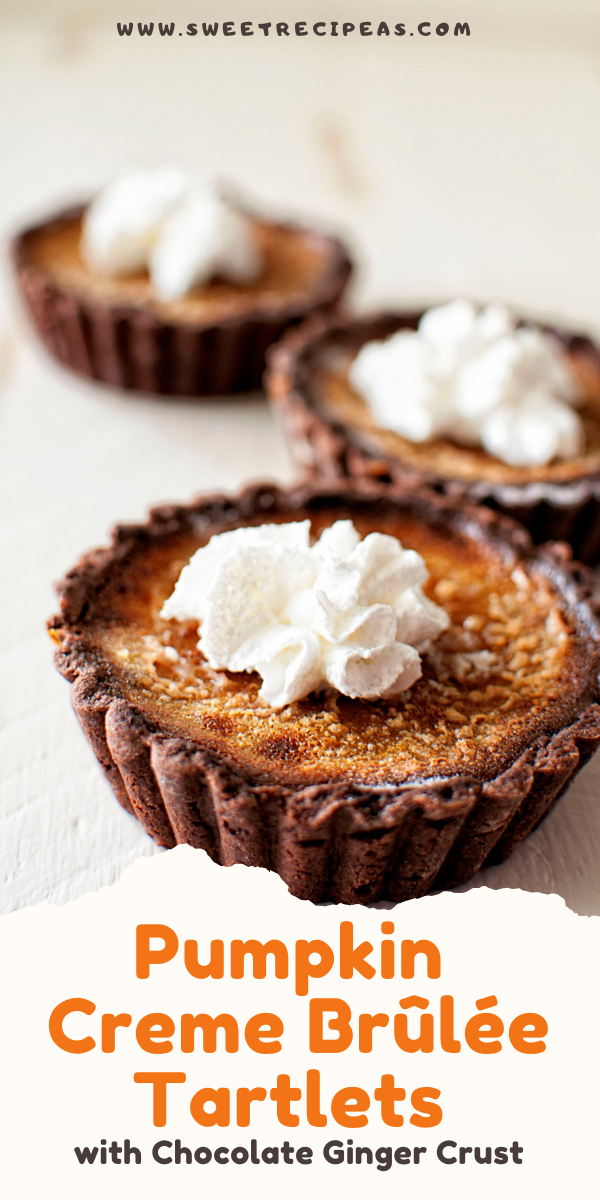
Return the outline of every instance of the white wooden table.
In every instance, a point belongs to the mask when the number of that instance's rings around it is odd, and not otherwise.
[[[598,217],[600,201],[597,137],[600,113],[600,75],[593,45],[594,10],[582,3],[586,21],[562,37],[557,6],[550,6],[558,24],[526,22],[520,40],[511,25],[486,26],[481,3],[470,6],[481,17],[477,42],[403,45],[308,39],[279,45],[272,42],[124,41],[115,36],[116,9],[109,0],[69,16],[0,19],[0,160],[3,180],[0,220],[7,231],[28,216],[87,192],[129,163],[181,162],[232,178],[277,211],[315,214],[351,235],[361,262],[354,303],[410,301],[456,295],[500,296],[524,307],[600,328]],[[139,519],[149,504],[217,487],[234,488],[250,477],[292,478],[286,450],[262,398],[195,404],[130,397],[82,382],[49,362],[29,332],[5,269],[0,280],[0,450],[2,605],[0,628],[0,911],[6,911],[48,898],[58,903],[113,881],[135,856],[157,852],[135,821],[118,808],[71,713],[67,686],[54,671],[44,624],[54,605],[51,585],[85,549],[104,540],[113,521]],[[600,913],[600,758],[588,765],[549,820],[501,867],[480,875],[475,883],[560,893],[578,913]],[[173,0],[168,20],[189,16],[180,0]],[[231,19],[247,18],[246,7],[232,0]],[[151,2],[139,16],[165,18]],[[256,21],[277,7],[260,0]],[[345,0],[348,14],[361,6]]]

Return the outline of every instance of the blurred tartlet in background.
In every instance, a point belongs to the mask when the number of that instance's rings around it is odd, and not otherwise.
[[[311,314],[333,310],[345,290],[352,268],[344,246],[337,239],[313,229],[263,218],[226,199],[212,183],[195,183],[176,168],[164,168],[132,173],[108,185],[90,204],[68,209],[18,234],[11,249],[19,283],[33,321],[49,352],[66,366],[97,381],[117,387],[165,395],[198,396],[250,391],[260,386],[267,349],[288,327]]]
[[[600,560],[600,349],[587,337],[514,317],[499,304],[481,308],[462,300],[420,312],[397,312],[359,318],[316,319],[288,335],[270,352],[267,385],[271,401],[282,422],[295,463],[305,476],[331,481],[347,477],[417,487],[424,484],[457,500],[480,501],[521,521],[539,543],[551,538],[568,541],[578,559],[589,564]]]

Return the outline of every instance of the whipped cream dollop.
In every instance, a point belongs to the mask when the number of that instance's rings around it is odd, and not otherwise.
[[[480,310],[463,299],[428,310],[421,319],[417,330],[401,330],[383,341],[365,343],[350,366],[349,383],[365,397],[378,424],[418,443],[442,436],[467,445],[478,445],[511,466],[538,466],[579,455],[584,449],[583,422],[573,406],[582,400],[575,380],[556,341],[538,329],[518,326],[504,306],[491,305]]]
[[[84,215],[81,247],[83,258],[91,269],[97,272],[121,276],[147,269],[154,289],[161,300],[177,300],[217,274],[240,284],[250,282],[261,274],[263,263],[250,220],[224,200],[214,185],[207,182],[193,183],[180,169],[158,168],[129,174],[111,183],[91,202]]]
[[[422,676],[420,652],[450,624],[448,614],[424,595],[421,587],[429,575],[422,557],[393,537],[373,531],[362,540],[351,520],[338,520],[310,545],[310,521],[246,527],[216,535],[190,559],[160,614],[165,619],[198,621],[200,637],[198,646],[212,667],[239,672],[258,672],[263,680],[259,695],[275,709],[331,686],[348,697],[370,699],[397,696]]]

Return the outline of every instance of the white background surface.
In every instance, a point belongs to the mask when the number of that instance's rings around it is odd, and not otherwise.
[[[600,11],[592,2],[495,5],[485,2],[403,7],[402,19],[470,19],[472,38],[362,40],[156,39],[118,39],[115,20],[312,19],[335,16],[324,3],[256,3],[170,4],[70,3],[0,4],[0,222],[7,233],[29,217],[87,192],[127,165],[179,161],[230,177],[277,212],[313,214],[349,234],[362,262],[353,300],[358,304],[440,298],[460,293],[501,298],[600,330],[599,243]],[[251,476],[291,477],[287,453],[262,398],[193,404],[127,396],[82,382],[49,362],[30,335],[5,268],[0,283],[0,459],[2,598],[0,629],[0,908],[5,911],[47,898],[60,902],[117,879],[126,863],[157,848],[117,806],[71,714],[66,684],[54,673],[44,623],[54,606],[51,585],[85,549],[102,541],[114,520],[140,519],[149,504],[217,487],[234,488]],[[543,827],[503,865],[475,882],[560,893],[578,913],[600,913],[600,762],[590,764]],[[372,6],[344,0],[344,19],[373,17]],[[376,17],[398,19],[397,4],[381,0]]]

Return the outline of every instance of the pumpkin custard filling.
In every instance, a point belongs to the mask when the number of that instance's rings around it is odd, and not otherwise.
[[[50,622],[58,669],[73,685],[74,708],[118,797],[160,843],[191,842],[225,864],[243,862],[277,869],[295,895],[314,900],[402,899],[461,882],[486,861],[499,860],[538,824],[600,739],[598,700],[598,629],[581,569],[570,567],[564,546],[535,552],[526,534],[503,517],[454,505],[432,494],[382,493],[370,488],[300,488],[289,492],[259,484],[234,497],[206,497],[189,506],[154,509],[147,525],[117,528],[111,549],[86,555],[59,586],[61,613]],[[229,612],[239,611],[243,634],[227,625]],[[257,598],[265,563],[272,563],[264,593]]]
[[[139,270],[127,276],[100,274],[89,267],[81,255],[82,217],[77,215],[33,230],[27,239],[27,254],[32,264],[45,273],[51,282],[83,299],[95,299],[117,306],[134,306],[149,310],[165,320],[192,323],[236,316],[257,305],[267,311],[285,304],[302,303],[305,292],[327,271],[331,250],[327,240],[307,231],[279,226],[254,219],[251,224],[263,263],[257,279],[233,284],[224,279],[215,278],[195,287],[179,299],[163,300],[155,293],[147,270]]]
[[[365,442],[376,453],[403,460],[407,467],[426,473],[434,471],[446,479],[472,483],[482,479],[515,486],[537,482],[568,482],[587,472],[600,472],[600,362],[594,372],[594,362],[574,353],[568,357],[569,368],[580,383],[585,398],[580,413],[584,431],[584,451],[572,458],[543,465],[514,467],[489,454],[482,447],[459,445],[450,439],[437,437],[425,443],[413,443],[395,431],[378,427],[365,400],[352,385],[349,375],[353,357],[334,354],[329,364],[325,361],[316,378],[316,389],[324,415],[333,422],[344,424]]]

